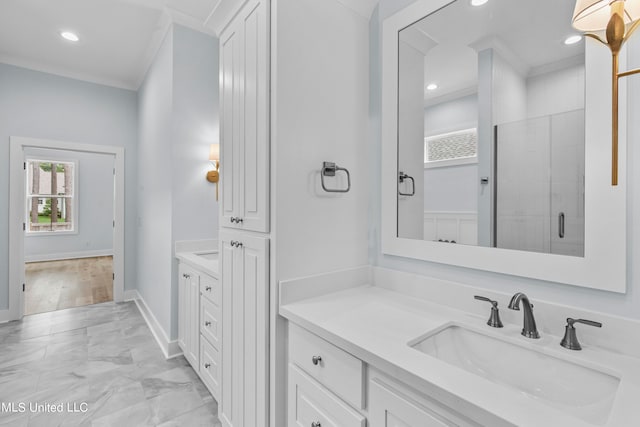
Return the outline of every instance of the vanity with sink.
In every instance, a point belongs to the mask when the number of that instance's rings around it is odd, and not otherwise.
[[[219,399],[221,392],[221,338],[222,325],[221,306],[222,296],[218,270],[218,243],[214,240],[209,241],[183,242],[176,242],[175,254],[178,261],[178,305],[178,344],[187,360],[198,374],[215,399]]]
[[[636,401],[640,393],[640,349],[635,339],[616,347],[610,343],[638,329],[639,323],[577,309],[533,300],[541,335],[536,339],[523,336],[523,313],[506,309],[510,296],[489,292],[499,303],[505,327],[488,326],[489,309],[474,301],[474,292],[485,292],[474,288],[374,267],[364,267],[320,276],[282,282],[280,288],[280,314],[288,320],[288,425],[320,426],[493,426],[633,426]],[[584,346],[580,352],[560,346],[566,318],[571,316],[596,317],[605,325],[602,329],[583,327],[575,328]],[[464,301],[456,306],[450,301]]]

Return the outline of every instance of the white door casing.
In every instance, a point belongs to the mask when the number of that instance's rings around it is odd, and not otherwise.
[[[123,147],[108,146],[40,139],[11,136],[10,141],[10,181],[9,204],[9,320],[18,320],[23,317],[24,307],[24,298],[23,285],[25,281],[24,231],[26,194],[24,162],[24,149],[28,147],[105,154],[111,154],[115,156],[114,169],[114,217],[113,240],[113,270],[114,274],[113,289],[114,302],[120,302],[124,301],[124,161],[125,151]]]

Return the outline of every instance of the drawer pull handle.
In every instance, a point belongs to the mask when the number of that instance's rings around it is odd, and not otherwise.
[[[322,362],[322,357],[320,356],[313,356],[312,359],[312,363],[317,366],[318,365]]]
[[[208,369],[211,365],[209,363],[205,363],[204,365],[205,369]]]
[[[210,292],[212,288],[210,286],[206,286],[208,287],[205,287],[205,291],[206,291]]]
[[[314,421],[316,422],[312,422],[311,427],[321,427],[321,423],[318,421]]]
[[[206,321],[205,323],[205,327],[206,325],[207,327],[211,325],[211,322],[210,321]]]

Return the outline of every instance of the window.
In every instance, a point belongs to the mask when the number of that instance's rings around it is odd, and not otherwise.
[[[450,166],[477,162],[477,128],[473,128],[427,137],[425,139],[425,159],[424,157],[425,168],[445,166]]]
[[[28,233],[75,232],[77,220],[76,215],[77,211],[76,207],[77,203],[74,190],[76,185],[76,163],[67,161],[43,160],[27,159],[26,164],[27,175],[26,204],[26,221]]]

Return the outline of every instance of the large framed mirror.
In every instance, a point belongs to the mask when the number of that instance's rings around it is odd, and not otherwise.
[[[575,0],[419,0],[383,22],[383,165],[394,165],[382,170],[382,247],[383,253],[617,292],[626,292],[626,187],[624,162],[618,187],[609,184],[611,121],[607,114],[611,106],[609,52],[592,41],[578,37],[570,25]],[[625,141],[624,98],[621,102],[621,141]],[[622,144],[621,160],[627,158]]]

